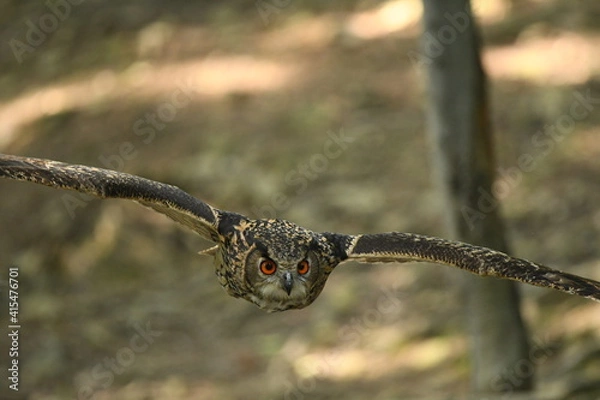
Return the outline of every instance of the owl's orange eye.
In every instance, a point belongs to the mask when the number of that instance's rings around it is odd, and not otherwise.
[[[262,273],[266,275],[271,275],[276,272],[277,268],[277,267],[276,263],[272,260],[268,259],[264,259],[260,264],[259,268]]]
[[[306,260],[304,260],[300,262],[297,267],[297,271],[300,275],[304,275],[308,273],[310,268],[309,262]]]

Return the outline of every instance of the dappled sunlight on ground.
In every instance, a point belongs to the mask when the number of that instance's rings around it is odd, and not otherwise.
[[[572,85],[585,83],[600,72],[600,54],[597,50],[600,46],[600,36],[568,32],[561,32],[551,37],[524,34],[522,39],[513,44],[499,47],[490,47],[484,52],[483,59],[486,70],[492,78],[499,79],[522,81],[538,85]]]
[[[331,44],[337,33],[337,26],[340,22],[334,16],[328,15],[316,16],[299,20],[272,30],[268,30],[257,37],[258,44],[261,49],[271,52],[298,51],[313,51],[322,50]]]
[[[349,18],[346,24],[346,28],[348,32],[357,37],[363,39],[373,39],[389,35],[396,32],[406,30],[409,35],[416,35],[419,28],[419,24],[423,11],[422,6],[422,2],[417,0],[397,0],[385,2],[375,10],[373,10],[356,13]]]
[[[219,98],[232,93],[243,93],[254,94],[282,89],[301,83],[299,65],[286,62],[261,59],[251,56],[225,56],[211,55],[202,59],[157,65],[144,62],[135,63],[120,73],[109,70],[104,70],[83,78],[32,90],[8,102],[0,104],[0,118],[3,122],[0,132],[0,146],[10,143],[13,137],[25,125],[45,116],[93,107],[97,104],[108,103],[125,97],[132,101],[146,100],[156,98],[165,98],[166,102],[176,105],[189,102],[191,97]]]
[[[315,377],[326,378],[339,381],[351,381],[355,379],[376,381],[387,376],[393,376],[398,370],[406,370],[415,372],[432,370],[439,366],[451,363],[455,363],[463,357],[465,352],[465,338],[449,338],[445,337],[419,341],[412,341],[409,345],[392,347],[384,351],[375,351],[367,346],[363,348],[339,348],[305,355],[297,359],[294,363],[294,368],[297,375],[303,378]],[[374,342],[381,338],[377,328],[368,338]]]

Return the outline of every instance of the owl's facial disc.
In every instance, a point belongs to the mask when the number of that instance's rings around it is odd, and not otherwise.
[[[267,256],[264,255],[259,258],[258,267],[259,274],[268,282],[272,285],[280,289],[282,296],[284,291],[290,298],[294,289],[299,285],[303,286],[307,284],[307,276],[310,271],[310,262],[307,257],[297,263],[291,262],[283,262],[277,263]]]
[[[308,304],[309,294],[315,278],[311,273],[313,269],[317,270],[316,261],[313,254],[308,253],[300,261],[287,258],[279,258],[274,255],[266,254],[262,250],[255,249],[250,255],[246,264],[246,278],[252,289],[246,298],[261,308],[270,311],[280,311],[292,308],[302,308]]]
[[[255,220],[242,223],[234,229],[231,239],[232,249],[225,246],[222,258],[216,261],[226,267],[221,269],[222,284],[231,295],[244,298],[269,312],[303,308],[312,303],[321,291],[333,264],[326,255],[331,253],[326,238],[287,221],[279,220]]]

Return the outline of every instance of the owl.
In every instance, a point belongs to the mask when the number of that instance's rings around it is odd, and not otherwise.
[[[351,260],[368,263],[378,263],[422,261],[453,266],[481,276],[491,276],[549,288],[600,301],[600,282],[553,269],[490,249],[460,242],[416,234],[396,232],[354,235],[325,232],[314,232],[288,221],[276,219],[254,220],[237,213],[217,209],[183,191],[177,187],[128,174],[109,170],[48,160],[0,154],[0,177],[46,185],[52,187],[77,191],[101,198],[119,198],[133,200],[165,215],[217,245],[199,253],[214,257],[216,275],[221,285],[229,295],[247,300],[269,312],[303,308],[311,304],[321,293],[330,274],[341,263]]]

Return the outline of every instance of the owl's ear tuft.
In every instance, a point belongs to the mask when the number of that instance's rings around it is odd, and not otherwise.
[[[218,218],[217,227],[218,233],[224,236],[227,236],[233,232],[236,228],[240,230],[240,226],[245,222],[248,222],[248,219],[242,215],[232,212],[222,211],[220,210]]]

